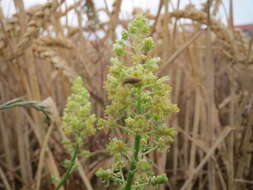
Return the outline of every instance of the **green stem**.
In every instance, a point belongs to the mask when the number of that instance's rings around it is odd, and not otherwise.
[[[125,188],[125,190],[131,190],[131,188],[133,180],[134,174],[135,176],[138,161],[138,157],[140,149],[140,144],[141,136],[140,134],[136,134],[135,138],[134,149],[134,155],[131,161],[130,170],[128,175],[127,182]]]
[[[144,156],[152,152],[152,151],[156,151],[154,150],[158,149],[159,146],[156,146],[143,153],[143,157]]]
[[[128,175],[126,184],[124,190],[131,190],[131,188],[133,181],[135,173],[136,173],[138,160],[139,154],[141,147],[140,143],[141,139],[141,134],[138,134],[138,132],[135,136],[134,148],[133,153],[134,151],[134,154],[131,160],[130,169]],[[139,86],[138,92],[137,109],[137,113],[140,114],[142,113],[142,109],[141,102],[142,104],[141,93],[141,89]]]
[[[63,177],[57,186],[55,190],[59,190],[65,183],[70,176],[72,172],[72,170],[75,164],[75,161],[77,157],[79,149],[79,145],[77,144],[76,143],[73,155],[71,161],[70,165],[65,173]]]

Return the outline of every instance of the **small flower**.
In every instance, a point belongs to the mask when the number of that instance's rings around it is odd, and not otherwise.
[[[126,124],[131,126],[132,125],[134,124],[135,120],[132,118],[130,117],[125,120]]]
[[[112,139],[112,141],[108,144],[107,149],[107,150],[114,154],[115,153],[121,153],[126,152],[127,149],[125,143],[123,141],[116,138]]]
[[[140,143],[142,144],[140,145],[147,145],[148,143],[147,138],[142,138]]]

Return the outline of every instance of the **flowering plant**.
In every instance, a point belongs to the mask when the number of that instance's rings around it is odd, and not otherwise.
[[[112,64],[109,69],[105,86],[110,104],[105,107],[106,118],[102,119],[98,119],[97,125],[101,128],[108,128],[112,131],[119,128],[124,134],[122,138],[113,137],[107,145],[107,149],[113,157],[113,164],[107,169],[98,168],[96,175],[104,181],[113,182],[119,189],[126,190],[143,190],[149,186],[156,188],[158,184],[164,183],[168,180],[166,174],[160,174],[156,175],[153,169],[151,160],[149,160],[149,154],[154,150],[165,151],[173,141],[173,138],[176,134],[175,129],[167,126],[168,118],[172,113],[178,112],[178,106],[171,103],[170,99],[171,87],[167,84],[168,77],[160,78],[154,74],[158,69],[159,57],[151,57],[150,52],[154,47],[154,42],[152,38],[148,36],[150,31],[147,19],[143,16],[138,16],[129,26],[127,31],[122,32],[122,39],[117,41],[113,46],[115,56],[111,60]],[[69,143],[72,160],[69,161],[67,173],[63,179],[67,178],[70,174],[84,137],[89,135],[93,135],[96,131],[93,125],[96,119],[95,116],[90,114],[91,107],[87,90],[82,85],[82,81],[79,77],[74,83],[72,90],[73,94],[68,98],[68,102],[64,112],[64,123],[63,127],[65,132],[73,137],[73,142]],[[61,185],[67,180],[61,180]],[[128,57],[129,63],[125,62]]]
[[[90,97],[88,92],[83,85],[83,80],[79,77],[74,80],[72,88],[72,94],[68,97],[67,104],[64,110],[63,120],[63,124],[62,126],[65,133],[71,137],[71,141],[64,142],[67,146],[68,149],[71,156],[71,160],[64,160],[64,164],[67,169],[65,173],[60,181],[56,187],[56,190],[59,190],[70,176],[75,168],[75,162],[79,154],[86,155],[88,151],[81,150],[85,138],[91,135],[95,135],[96,130],[94,126],[96,119],[95,115],[91,115],[91,104],[89,99]]]
[[[176,132],[174,129],[167,126],[167,120],[169,115],[178,111],[178,107],[170,101],[171,88],[167,83],[167,77],[158,78],[154,73],[158,68],[159,57],[152,57],[148,54],[154,47],[154,42],[152,37],[148,37],[150,29],[147,19],[143,16],[138,16],[133,23],[129,24],[128,31],[122,32],[122,39],[117,41],[112,47],[116,56],[111,59],[112,64],[109,71],[105,85],[110,103],[105,110],[107,117],[106,119],[99,119],[98,124],[103,127],[108,127],[112,129],[120,129],[127,134],[123,137],[134,137],[133,141],[126,138],[113,138],[106,148],[113,155],[113,165],[107,169],[99,169],[95,174],[105,180],[110,180],[117,184],[121,189],[128,190],[141,190],[150,185],[154,186],[167,182],[167,177],[165,174],[155,175],[152,169],[152,163],[148,158],[148,154],[156,150],[165,151],[172,142]],[[127,56],[131,64],[126,64],[124,60]],[[127,168],[127,175],[125,172]]]

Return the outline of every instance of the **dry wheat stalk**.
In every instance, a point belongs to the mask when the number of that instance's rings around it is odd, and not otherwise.
[[[38,9],[38,10],[34,12],[33,17],[33,19],[28,23],[27,30],[23,37],[19,43],[18,45],[18,49],[22,49],[28,46],[30,41],[35,38],[36,38],[39,32],[40,28],[44,26],[46,23],[50,21],[50,18],[52,11],[56,8],[52,5],[54,4],[50,2],[43,5]]]
[[[67,63],[62,57],[57,54],[56,48],[74,49],[74,44],[69,40],[65,38],[61,37],[54,38],[50,37],[42,37],[34,41],[32,47],[34,54],[40,58],[45,59],[51,63],[57,69],[61,70],[64,75],[71,80],[77,75],[75,71],[70,67],[69,67]]]
[[[52,38],[54,37],[44,36],[46,37],[41,37],[33,42],[33,47],[39,46],[56,47],[70,49],[72,49],[76,46],[67,38],[62,37],[58,37]]]
[[[7,58],[7,59],[11,59],[21,55],[24,50],[29,47],[30,43],[33,39],[38,37],[40,29],[46,26],[46,24],[50,23],[52,14],[55,11],[59,4],[55,1],[49,2],[43,5],[37,5],[32,7],[26,11],[27,25],[25,28],[26,29],[24,34],[22,33],[20,24],[19,19],[19,13],[14,14],[11,18],[6,20],[2,25],[0,33],[0,54]]]
[[[239,35],[239,39],[233,39],[230,32],[229,31],[221,22],[211,17],[211,23],[210,27],[212,31],[217,35],[218,41],[222,44],[223,48],[222,49],[223,53],[227,56],[227,58],[235,63],[253,64],[253,60],[248,60],[248,62],[245,58],[245,53],[248,51],[245,51],[245,44],[242,39],[242,35],[237,34],[238,37]],[[192,6],[188,6],[183,10],[178,10],[171,12],[170,16],[177,18],[177,19],[184,18],[190,19],[199,23],[207,25],[208,23],[208,17],[206,13],[202,11],[196,9]],[[235,44],[239,51],[235,52],[235,51],[232,47],[232,43],[236,43]]]

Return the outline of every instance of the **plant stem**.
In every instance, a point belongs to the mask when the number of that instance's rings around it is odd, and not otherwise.
[[[154,150],[158,149],[159,146],[156,146],[143,153],[143,157],[144,156],[152,152],[152,151],[156,151]]]
[[[67,180],[71,174],[72,172],[72,170],[75,164],[75,161],[77,157],[79,149],[79,145],[77,144],[76,143],[73,155],[71,161],[70,165],[65,173],[63,177],[57,186],[55,190],[59,190],[64,184]]]
[[[136,134],[135,138],[134,149],[134,155],[131,161],[130,170],[128,175],[127,182],[125,188],[125,190],[131,190],[131,186],[133,181],[133,178],[135,174],[138,160],[138,157],[140,149],[140,144],[141,136],[140,134]]]
[[[138,158],[141,146],[140,147],[141,134],[137,133],[135,136],[134,148],[133,152],[134,152],[133,158],[131,159],[130,170],[127,179],[126,185],[124,189],[127,190],[131,190],[131,187],[133,182],[134,174],[135,176],[138,160]],[[141,94],[141,89],[139,86],[138,91],[138,95],[137,106],[137,113],[141,114],[142,113],[142,109],[141,102],[142,104]]]

